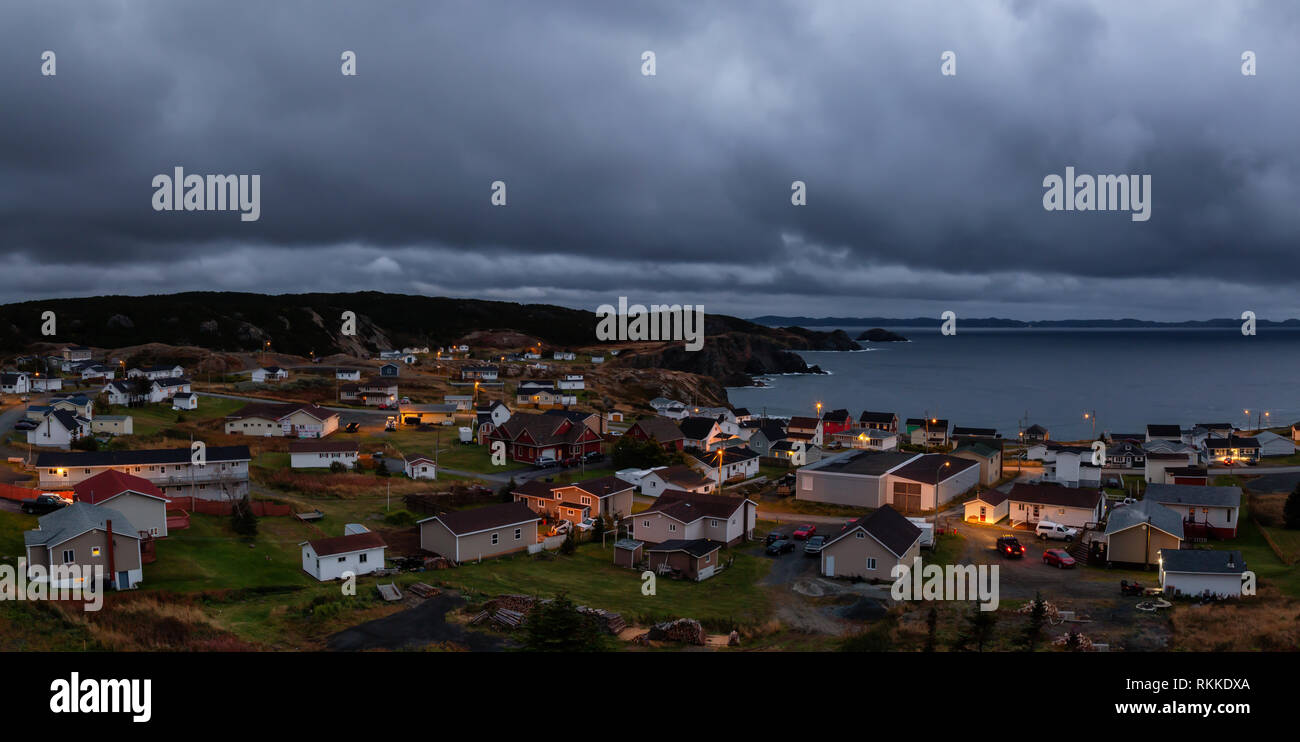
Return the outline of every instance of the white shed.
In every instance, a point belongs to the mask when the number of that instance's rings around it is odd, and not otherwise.
[[[423,479],[436,480],[436,467],[435,463],[432,459],[422,456],[417,456],[405,459],[405,464],[404,468],[407,476],[412,479]]]
[[[303,570],[322,582],[342,578],[346,572],[358,576],[384,568],[384,555],[386,544],[378,533],[366,532],[313,540],[301,543]]]
[[[1196,596],[1208,593],[1222,597],[1241,597],[1243,574],[1248,570],[1241,552],[1233,550],[1227,551],[1192,549],[1173,550],[1161,549],[1159,571],[1162,590],[1168,593]]]

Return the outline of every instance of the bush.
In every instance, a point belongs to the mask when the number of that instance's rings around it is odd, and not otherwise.
[[[1300,483],[1298,483],[1292,493],[1288,496],[1283,509],[1283,521],[1287,529],[1300,529]]]
[[[98,441],[92,436],[85,436],[76,440],[71,443],[71,448],[78,451],[98,451],[100,447]]]
[[[346,473],[348,470],[348,466],[340,461],[335,461],[330,463],[329,469],[331,473]]]
[[[407,526],[414,525],[417,519],[415,515],[405,510],[399,510],[386,514],[383,519],[385,524],[395,526]]]

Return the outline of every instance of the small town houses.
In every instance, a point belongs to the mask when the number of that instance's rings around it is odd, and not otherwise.
[[[745,498],[670,490],[661,495],[650,508],[625,518],[624,522],[631,537],[648,544],[658,544],[666,541],[681,540],[708,539],[730,546],[753,537],[757,516],[757,503]]]
[[[151,381],[163,379],[176,378],[180,378],[184,377],[184,368],[179,365],[172,365],[163,364],[131,368],[126,374],[127,379],[142,378]]]
[[[570,461],[582,456],[600,453],[603,438],[589,426],[560,415],[530,414],[515,414],[488,435],[488,441],[504,441],[509,459],[523,463],[532,464]]]
[[[269,383],[288,379],[288,370],[277,366],[271,366],[252,370],[250,377],[254,383]]]
[[[397,404],[399,391],[396,380],[390,379],[370,378],[358,384],[344,384],[339,386],[339,399],[343,402],[360,402],[366,406],[387,407]]]
[[[32,391],[31,380],[31,376],[24,372],[4,372],[0,374],[0,393],[13,394],[27,394]]]
[[[1261,457],[1261,449],[1258,440],[1253,437],[1241,437],[1234,436],[1226,438],[1207,437],[1202,444],[1205,457],[1210,464],[1257,464]]]
[[[623,435],[640,440],[654,440],[667,451],[679,451],[683,449],[685,441],[682,431],[674,421],[668,418],[659,416],[641,418],[631,425]]]
[[[404,472],[407,477],[414,480],[437,480],[437,464],[433,459],[423,455],[412,455],[404,458],[403,465]]]
[[[379,534],[368,530],[341,536],[309,540],[300,544],[303,571],[320,581],[340,579],[347,574],[358,576],[371,573],[384,568],[387,545]]]
[[[878,430],[887,433],[898,433],[899,421],[897,414],[890,412],[864,411],[860,415],[858,421],[858,427],[871,430]]]
[[[1153,483],[1147,486],[1143,500],[1158,503],[1176,512],[1183,518],[1189,538],[1201,540],[1210,537],[1221,539],[1236,538],[1242,493],[1240,488],[1235,486],[1197,486]]]
[[[654,468],[639,479],[642,494],[651,497],[658,497],[674,490],[702,494],[712,493],[717,485],[714,479],[703,475],[692,467],[684,465]]]
[[[312,404],[273,403],[250,403],[227,417],[224,428],[226,433],[270,437],[323,438],[337,430],[340,414]]]
[[[757,476],[759,471],[759,456],[746,446],[722,448],[709,452],[694,448],[683,449],[688,465],[719,484],[735,480],[748,480]]]
[[[420,548],[436,554],[456,563],[471,562],[527,550],[532,545],[538,543],[538,524],[541,518],[524,503],[518,501],[465,510],[454,511],[418,521]]]
[[[899,452],[852,451],[828,457],[799,469],[796,474],[795,498],[801,500],[873,508],[888,504],[904,512],[928,511],[945,504],[978,484],[981,467],[979,461],[942,454],[922,454]]]
[[[1015,483],[1009,492],[989,490],[980,493],[964,505],[964,519],[972,522],[995,523],[1009,517],[1011,525],[1021,524],[1032,525],[1042,521],[1048,521],[1076,528],[1091,528],[1101,521],[1105,511],[1105,496],[1100,490],[1093,488],[1073,488],[1050,484]]]
[[[82,502],[75,502],[38,518],[38,528],[24,532],[25,549],[29,579],[45,579],[51,587],[72,588],[79,582],[78,578],[55,580],[54,567],[98,568],[102,570],[106,583],[117,589],[128,589],[140,584],[143,579],[143,559],[140,533],[124,514],[113,508]],[[32,571],[38,565],[44,568],[44,575]]]
[[[1105,558],[1108,563],[1135,566],[1149,566],[1156,563],[1161,553],[1180,549],[1184,540],[1184,530],[1182,518],[1174,511],[1149,499],[1145,499],[1136,503],[1116,507],[1109,513],[1102,540]]]
[[[588,518],[618,518],[632,512],[633,496],[635,485],[613,476],[608,476],[567,484],[530,480],[512,491],[512,496],[516,502],[523,502],[534,512],[548,520],[567,520],[575,524],[581,523]]]
[[[678,539],[660,542],[643,548],[648,560],[648,568],[658,574],[673,574],[691,581],[701,581],[709,578],[716,574],[720,566],[720,552],[724,544],[707,538],[696,539]]]
[[[318,439],[294,440],[289,443],[290,466],[294,469],[311,468],[328,468],[335,463],[339,463],[351,469],[356,465],[359,455],[359,444],[355,441],[327,441]]]
[[[855,578],[867,580],[893,580],[893,568],[901,564],[910,565],[919,556],[922,530],[889,505],[885,505],[871,513],[849,523],[837,534],[824,543],[820,555],[820,572],[827,577]]]
[[[36,446],[67,448],[75,441],[92,434],[91,421],[72,412],[60,409],[53,409],[42,417],[35,428],[27,431],[26,437],[28,444]]]
[[[1159,577],[1162,590],[1167,594],[1195,597],[1207,594],[1222,598],[1242,596],[1243,576],[1248,568],[1242,553],[1236,550],[1162,549],[1159,555]]]

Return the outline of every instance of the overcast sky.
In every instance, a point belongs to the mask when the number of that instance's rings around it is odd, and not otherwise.
[[[1033,320],[1069,317],[1207,318],[1255,311],[1262,318],[1300,317],[1300,94],[1300,4],[1290,2],[1086,1],[846,2],[559,1],[221,2],[12,0],[0,26],[0,261],[0,301],[116,293],[139,294],[212,289],[279,293],[373,289],[590,307],[618,301],[695,303],[729,314],[1002,316]],[[261,175],[261,219],[243,223],[236,213],[154,212],[152,178],[178,166],[189,172]],[[1150,174],[1151,220],[1134,223],[1125,212],[1045,212],[1043,178],[1070,165],[1087,174]],[[342,51],[356,51],[358,76],[340,74]],[[790,205],[793,180],[807,183],[807,206]],[[489,204],[494,180],[506,182],[507,206]],[[40,75],[44,50],[57,54],[57,76]],[[957,54],[956,76],[939,72],[946,49]],[[1245,50],[1256,53],[1258,75],[1240,73]],[[656,76],[642,76],[641,55],[656,54]]]

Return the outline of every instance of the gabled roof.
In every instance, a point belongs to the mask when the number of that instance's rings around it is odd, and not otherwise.
[[[308,543],[318,557],[330,556],[387,547],[386,543],[378,533],[371,531],[328,538],[309,540]]]
[[[786,426],[788,432],[791,428],[810,429],[814,429],[818,427],[820,421],[816,418],[803,416],[795,416],[790,418]]]
[[[872,513],[849,523],[839,535],[824,544],[823,549],[839,541],[860,528],[878,541],[897,557],[903,556],[922,535],[921,529],[889,505],[884,505]]]
[[[1181,485],[1169,484],[1148,484],[1143,498],[1160,503],[1202,507],[1239,507],[1241,500],[1241,488],[1233,486]]]
[[[965,451],[969,451],[979,456],[986,458],[991,458],[1000,453],[1000,449],[983,442],[976,440],[969,440],[961,443],[954,449],[954,453]]]
[[[38,530],[31,530],[24,533],[25,546],[37,545],[54,546],[92,530],[107,530],[107,522],[112,520],[112,532],[116,534],[138,539],[140,534],[122,513],[114,509],[82,502],[75,502],[38,518]]]
[[[227,417],[228,421],[249,418],[261,418],[279,421],[295,413],[300,411],[318,420],[326,420],[339,414],[313,404],[290,404],[257,402],[246,405]]]
[[[687,448],[682,452],[698,461],[713,467],[718,466],[718,452],[722,451],[722,465],[732,465],[758,458],[758,454],[745,446],[719,448],[718,450],[706,452],[696,448]]]
[[[1164,437],[1169,436],[1173,436],[1177,437],[1181,436],[1181,427],[1177,425],[1147,424],[1147,435]]]
[[[1145,499],[1136,503],[1115,508],[1108,515],[1105,533],[1109,536],[1145,523],[1181,540],[1184,538],[1183,518],[1178,513],[1150,499]]]
[[[713,418],[691,416],[681,420],[679,427],[683,438],[694,440],[702,440],[708,437],[717,423]]]
[[[859,417],[859,423],[892,424],[896,419],[896,414],[891,412],[885,412],[863,411]]]
[[[355,441],[329,441],[318,439],[291,440],[288,447],[289,454],[300,453],[356,453],[359,449],[359,443]]]
[[[420,523],[437,520],[457,536],[466,535],[496,528],[537,521],[541,518],[522,502],[511,502],[452,512],[421,520]]]
[[[995,438],[1000,437],[995,428],[990,428],[957,426],[953,426],[951,433],[954,436],[963,436],[978,437]]]
[[[783,440],[786,436],[786,429],[776,420],[767,419],[759,422],[756,432],[761,432],[766,439],[770,442]]]
[[[674,490],[668,490],[658,498],[652,507],[634,515],[638,517],[652,513],[659,513],[683,523],[688,524],[703,518],[729,519],[739,508],[754,501],[743,498],[723,495],[703,494]]]
[[[535,479],[516,487],[512,493],[536,497],[550,499],[559,497],[558,491],[565,489],[578,489],[588,494],[602,499],[618,493],[635,489],[635,485],[613,476],[607,476],[582,481],[575,483],[562,483],[546,482]]]
[[[936,484],[951,478],[961,472],[972,467],[978,467],[980,463],[969,459],[942,454],[924,454],[893,471],[891,475],[926,484]]]
[[[681,489],[691,489],[712,483],[711,479],[701,474],[692,467],[685,465],[675,465],[652,471],[648,476],[656,476],[667,484],[676,486]]]
[[[899,467],[916,458],[920,454],[900,452],[852,451],[825,458],[808,466],[803,467],[802,471],[814,471],[838,474],[848,474],[866,476],[880,476]]]
[[[690,540],[670,540],[648,546],[645,550],[647,553],[654,552],[673,552],[680,551],[685,552],[696,558],[705,556],[721,549],[723,543],[707,539],[694,539]]]
[[[1257,439],[1253,437],[1238,437],[1234,436],[1229,438],[1206,438],[1205,443],[1207,450],[1214,449],[1240,449],[1259,448],[1259,443]]]
[[[1048,429],[1038,424],[1033,424],[1026,428],[1024,432],[1034,434],[1044,434],[1048,433]]]
[[[1014,501],[1064,507],[1094,509],[1104,496],[1098,489],[1074,488],[1043,484],[1015,483],[1007,498]]]
[[[565,417],[540,414],[514,414],[491,433],[492,437],[516,442],[521,436],[525,436],[538,446],[572,443],[576,443],[588,434],[596,435],[589,426],[575,423]]]
[[[159,488],[146,479],[114,470],[107,470],[79,482],[73,488],[76,500],[93,504],[97,504],[123,493],[129,491],[156,498],[166,502],[171,502]]]
[[[1211,574],[1240,574],[1248,568],[1241,552],[1234,550],[1182,549],[1161,549],[1160,554],[1164,572]]]
[[[945,431],[948,429],[949,421],[945,419],[921,418],[908,418],[905,423],[906,426],[913,426],[923,428],[927,428],[931,431]]]
[[[839,423],[851,423],[853,418],[850,412],[846,409],[837,409],[823,413],[823,421]]]
[[[640,418],[633,424],[632,428],[636,428],[648,436],[661,443],[669,443],[684,439],[680,428],[669,418],[659,416]]]

